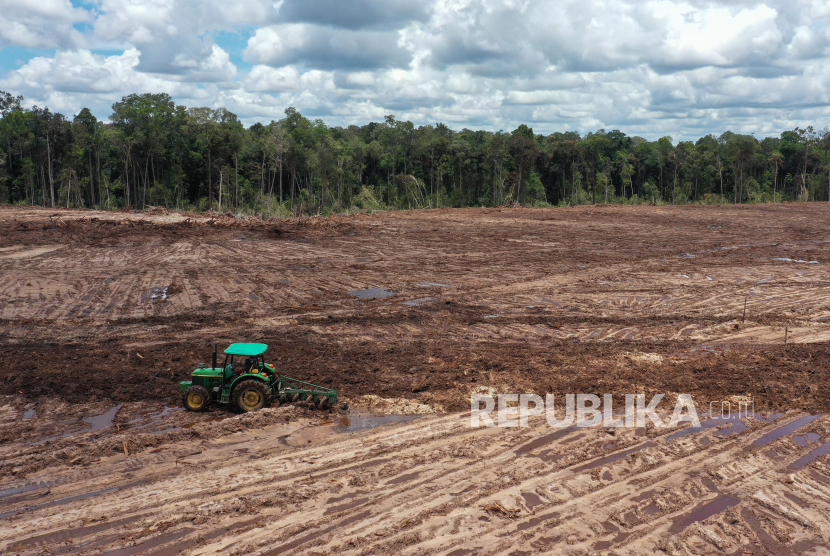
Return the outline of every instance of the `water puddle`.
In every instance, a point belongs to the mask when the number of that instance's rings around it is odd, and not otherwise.
[[[816,480],[822,484],[830,486],[830,478],[827,477],[819,473],[813,469],[809,470],[811,476]]]
[[[527,453],[535,449],[568,435],[576,430],[576,426],[571,426],[557,431],[538,438],[516,449],[515,452],[518,455],[523,453]]]
[[[676,518],[670,530],[676,533],[684,530],[689,526],[696,522],[702,521],[721,512],[730,507],[740,503],[739,499],[729,495],[721,494],[714,499],[702,505],[688,514],[680,516]]]
[[[34,418],[36,413],[36,409],[37,408],[33,407],[25,410],[23,414],[23,419],[26,420]]]
[[[4,498],[10,496],[24,493],[49,487],[57,483],[53,481],[46,482],[42,481],[37,483],[30,483],[0,491],[0,498]]]
[[[708,489],[713,492],[718,493],[720,492],[717,486],[711,478],[707,476],[701,476],[700,480],[703,485]]]
[[[435,287],[450,288],[451,286],[446,284],[430,282],[426,282],[426,283],[417,284],[418,286],[423,287]]]
[[[130,517],[117,520],[84,527],[80,527],[69,529],[65,529],[31,537],[15,542],[7,547],[10,552],[31,548],[35,548],[39,546],[52,547],[62,546],[71,550],[83,547],[89,549],[88,542],[74,545],[70,547],[65,546],[73,540],[100,533],[124,525],[131,523],[146,516],[144,514]]]
[[[535,507],[543,504],[543,502],[539,496],[532,492],[523,492],[521,494],[524,499],[527,506],[530,511]]]
[[[784,548],[784,554],[790,554],[790,551],[784,547],[768,533],[764,530],[754,513],[749,508],[745,508],[741,511],[741,515],[744,521],[755,534],[760,542],[763,546],[763,553],[781,554],[781,549]]]
[[[406,301],[401,304],[411,306],[418,306],[426,304],[434,300],[432,297],[423,297],[425,298],[420,298]]]
[[[808,433],[804,435],[793,435],[793,439],[795,443],[799,446],[804,447],[808,446],[810,442],[818,442],[821,438],[819,434],[815,433]]]
[[[667,437],[668,441],[683,437],[687,435],[697,433],[726,424],[730,424],[730,428],[725,429],[718,431],[718,435],[725,436],[735,433],[743,432],[747,428],[746,424],[742,421],[738,413],[733,414],[716,418],[711,418],[701,423],[700,427],[689,427],[672,434]]]
[[[600,541],[594,544],[594,549],[599,551],[603,550],[607,550],[613,545],[621,543],[631,535],[634,533],[632,532],[619,532],[613,539],[609,541]]]
[[[809,423],[818,418],[821,414],[809,415],[782,426],[760,437],[760,438],[753,442],[753,446],[762,446],[770,443],[784,436],[791,434],[801,427]]]
[[[355,492],[349,493],[339,497],[333,498],[329,498],[326,502],[326,504],[331,504],[359,496],[367,494],[367,491],[357,491]]]
[[[93,428],[78,430],[45,438],[29,443],[34,446],[57,440],[80,433],[87,432],[91,432],[106,429],[112,426],[113,420],[123,404],[122,403],[101,415],[83,418],[83,421]],[[77,423],[72,422],[66,422],[65,425],[70,426]]]
[[[643,492],[638,495],[631,498],[631,501],[636,502],[641,502],[651,498],[656,494],[656,490],[650,490]]]
[[[384,416],[367,416],[365,417],[341,416],[335,425],[335,432],[350,432],[367,430],[391,423],[408,422],[418,417],[418,415],[388,415]]]
[[[544,462],[552,463],[564,458],[566,454],[562,453],[558,453],[555,449],[548,449],[550,450],[545,450],[539,453],[536,457],[540,458]]]
[[[532,518],[517,525],[517,531],[523,531],[540,524],[548,520],[559,517],[559,512],[552,512],[536,517]]]
[[[415,473],[410,473],[402,475],[391,480],[386,483],[386,485],[394,485],[399,484],[413,480],[417,478],[421,474],[418,472],[413,472]]]
[[[830,452],[830,442],[826,442],[820,446],[790,465],[787,469],[794,470],[803,469],[807,465],[817,458]]]
[[[718,430],[716,434],[720,436],[729,436],[733,434],[738,434],[747,430],[747,426],[742,420],[736,419],[732,421],[730,427]]]
[[[650,447],[656,446],[656,442],[650,441],[640,445],[623,451],[580,466],[573,469],[574,472],[582,472],[613,463],[622,459],[629,455]]]
[[[193,531],[190,527],[177,532],[161,536],[151,540],[146,541],[140,544],[116,550],[105,552],[103,556],[131,556],[148,550],[164,544],[178,540]]]
[[[100,495],[125,489],[144,484],[147,482],[142,480],[134,483],[86,493],[66,498],[34,505],[11,511],[0,514],[0,519],[13,516],[25,512],[35,510],[46,507],[51,507],[89,498]]]
[[[205,543],[222,536],[230,532],[238,529],[256,524],[258,520],[251,520],[234,524],[221,528],[210,533],[200,534],[197,539],[190,540],[153,553],[153,556],[176,556],[193,547],[198,543]]]
[[[369,498],[361,498],[351,502],[327,508],[324,514],[332,514],[341,512],[355,507],[363,504],[369,501]]]
[[[105,429],[111,427],[114,419],[117,413],[124,404],[119,404],[119,405],[100,415],[91,417],[84,418],[84,421],[92,426],[91,431],[96,431]]]
[[[370,289],[358,290],[354,290],[349,292],[349,294],[360,299],[375,299],[384,298],[396,295],[396,292],[394,292],[379,288],[368,288]]]
[[[811,506],[808,502],[794,494],[787,492],[783,492],[784,496],[802,508],[808,508]]]
[[[650,516],[661,511],[659,507],[655,504],[652,504],[647,506],[642,510],[643,512],[646,516]]]

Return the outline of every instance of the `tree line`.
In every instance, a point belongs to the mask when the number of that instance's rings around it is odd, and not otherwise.
[[[526,206],[571,205],[595,203],[709,204],[790,201],[830,201],[830,131],[798,128],[765,139],[729,132],[676,143],[668,136],[655,141],[601,129],[583,136],[573,131],[544,135],[523,124],[511,132],[455,131],[441,123],[416,127],[412,122],[396,120],[393,116],[361,126],[329,127],[320,119],[309,119],[290,107],[281,120],[244,127],[236,115],[223,108],[188,108],[175,104],[168,94],[132,94],[113,104],[108,124],[100,121],[86,107],[71,119],[42,107],[22,108],[22,98],[0,90],[0,202],[57,207],[140,208],[155,206],[186,210],[246,212],[280,217],[350,211],[521,204]]]

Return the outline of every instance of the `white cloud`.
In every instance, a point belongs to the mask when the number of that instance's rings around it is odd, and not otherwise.
[[[830,113],[830,4],[825,0],[451,0],[415,4],[401,0],[357,0],[353,4],[327,0],[256,0],[244,3],[170,0],[100,0],[89,12],[58,0],[21,4],[0,0],[1,43],[58,48],[55,56],[34,58],[2,78],[1,87],[51,107],[75,111],[84,105],[102,106],[99,116],[107,117],[109,104],[128,93],[166,91],[182,104],[225,106],[249,122],[279,117],[288,105],[335,125],[362,124],[390,113],[418,124],[445,121],[457,127],[512,128],[526,122],[538,132],[571,129],[615,128],[655,138],[668,133],[677,139],[711,132],[780,130],[808,123],[822,127]],[[93,53],[101,46],[124,53],[111,57]],[[71,26],[79,22],[90,22],[92,30],[81,34]],[[233,34],[236,46],[229,48],[218,33]]]
[[[0,47],[10,45],[37,48],[79,47],[85,43],[85,39],[72,25],[92,21],[92,16],[84,9],[74,8],[69,0],[0,0]]]
[[[411,54],[399,44],[399,34],[395,31],[357,31],[331,28],[313,24],[298,23],[277,25],[258,29],[249,41],[245,54],[245,59],[255,63],[266,64],[278,67],[291,64],[302,64],[308,68],[329,69],[369,69],[407,66],[411,58]]]
[[[215,0],[188,2],[181,0],[100,0],[100,12],[94,24],[94,38],[103,44],[137,47],[142,53],[139,70],[156,73],[167,73],[185,76],[196,81],[220,81],[232,79],[236,72],[236,67],[215,44],[209,32],[232,31],[238,26],[253,25],[271,20],[276,13],[271,3],[263,0],[256,0],[249,2],[222,2]]]

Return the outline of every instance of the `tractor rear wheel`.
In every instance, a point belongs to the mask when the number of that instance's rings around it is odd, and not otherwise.
[[[206,388],[200,385],[192,385],[183,392],[182,404],[188,411],[203,411],[208,405],[210,401],[210,395]]]
[[[266,385],[257,380],[244,380],[233,390],[233,401],[237,409],[243,412],[249,412],[258,410],[265,406],[270,400],[270,391]]]

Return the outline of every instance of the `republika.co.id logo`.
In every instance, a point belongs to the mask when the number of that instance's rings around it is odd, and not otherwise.
[[[644,428],[648,419],[655,427],[675,427],[684,422],[690,422],[692,427],[700,427],[700,422],[694,402],[689,394],[678,395],[669,420],[665,422],[658,412],[658,407],[665,394],[656,394],[646,403],[645,394],[625,394],[624,413],[614,412],[612,394],[603,394],[602,398],[594,394],[566,394],[564,402],[564,416],[557,420],[554,394],[547,394],[544,398],[535,394],[501,394],[496,396],[472,393],[470,421],[471,427],[527,427],[529,417],[544,415],[550,427],[561,428],[570,426],[583,427],[599,426]],[[711,402],[709,416],[730,419],[735,417],[730,402]],[[754,416],[754,403],[750,402],[739,402],[738,410],[748,416],[747,411],[752,410]]]

